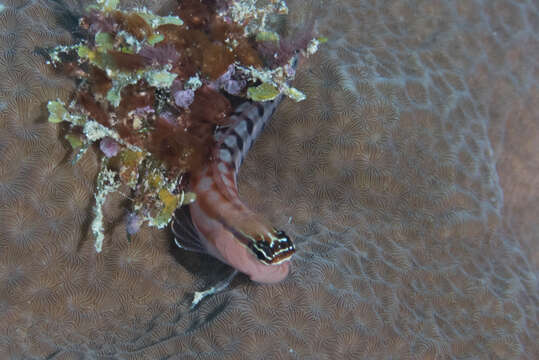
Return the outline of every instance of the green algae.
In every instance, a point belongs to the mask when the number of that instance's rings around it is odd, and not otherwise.
[[[281,92],[273,85],[269,83],[263,83],[257,86],[248,88],[247,93],[248,98],[254,101],[269,101],[275,99]]]
[[[48,108],[49,114],[48,121],[52,123],[59,123],[64,121],[68,121],[69,115],[69,113],[62,102],[58,101],[49,101],[47,105],[47,110]]]

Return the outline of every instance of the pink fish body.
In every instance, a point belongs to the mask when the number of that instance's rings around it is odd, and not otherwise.
[[[172,227],[178,246],[192,250],[208,253],[247,275],[254,281],[264,283],[275,283],[285,279],[290,270],[290,259],[295,250],[292,240],[282,231],[274,228],[261,216],[249,209],[239,198],[236,179],[240,165],[253,143],[269,120],[282,98],[280,96],[274,100],[262,103],[248,102],[241,104],[231,116],[232,126],[216,130],[215,138],[217,143],[211,163],[196,174],[192,174],[190,181],[190,190],[197,194],[197,200],[189,206],[190,220],[182,208],[177,210]],[[187,228],[189,219],[194,229]]]

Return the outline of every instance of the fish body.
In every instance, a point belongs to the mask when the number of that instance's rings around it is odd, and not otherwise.
[[[282,99],[281,95],[272,101],[262,102],[247,101],[238,106],[231,116],[231,126],[216,129],[215,136],[216,145],[211,162],[200,171],[191,175],[189,190],[197,194],[197,200],[189,206],[189,215],[184,214],[186,210],[181,208],[176,211],[173,228],[178,246],[208,253],[249,276],[254,281],[265,283],[273,283],[281,281],[288,275],[290,267],[290,259],[295,250],[293,243],[284,232],[273,227],[261,216],[250,209],[239,198],[237,187],[237,175],[241,164],[255,140],[260,134]],[[193,229],[185,228],[191,219]]]

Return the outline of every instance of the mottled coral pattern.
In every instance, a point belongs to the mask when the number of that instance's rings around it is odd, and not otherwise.
[[[69,145],[60,142],[61,127],[46,122],[46,101],[67,98],[74,84],[54,74],[36,48],[72,42],[61,1],[3,1],[0,23],[0,357],[12,359],[518,359],[539,359],[537,255],[537,156],[533,151],[537,138],[539,4],[531,0],[378,1],[350,0],[317,2],[289,1],[290,13],[298,22],[315,13],[319,32],[329,38],[318,56],[301,65],[295,86],[306,91],[308,99],[300,104],[285,101],[247,160],[240,175],[240,192],[246,201],[296,238],[298,249],[291,276],[282,284],[271,286],[257,285],[242,277],[233,282],[232,289],[204,301],[195,311],[188,311],[191,293],[213,284],[225,267],[212,259],[172,249],[170,233],[143,228],[128,243],[125,234],[125,199],[116,194],[108,203],[105,247],[96,255],[89,229],[93,190],[98,161],[95,149],[73,167],[68,160]],[[80,11],[82,3],[66,6]]]

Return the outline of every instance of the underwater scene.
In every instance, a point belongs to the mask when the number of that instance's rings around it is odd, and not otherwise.
[[[0,0],[0,359],[86,360],[151,359],[466,360],[539,359],[539,27],[539,2],[532,0],[191,0]]]

